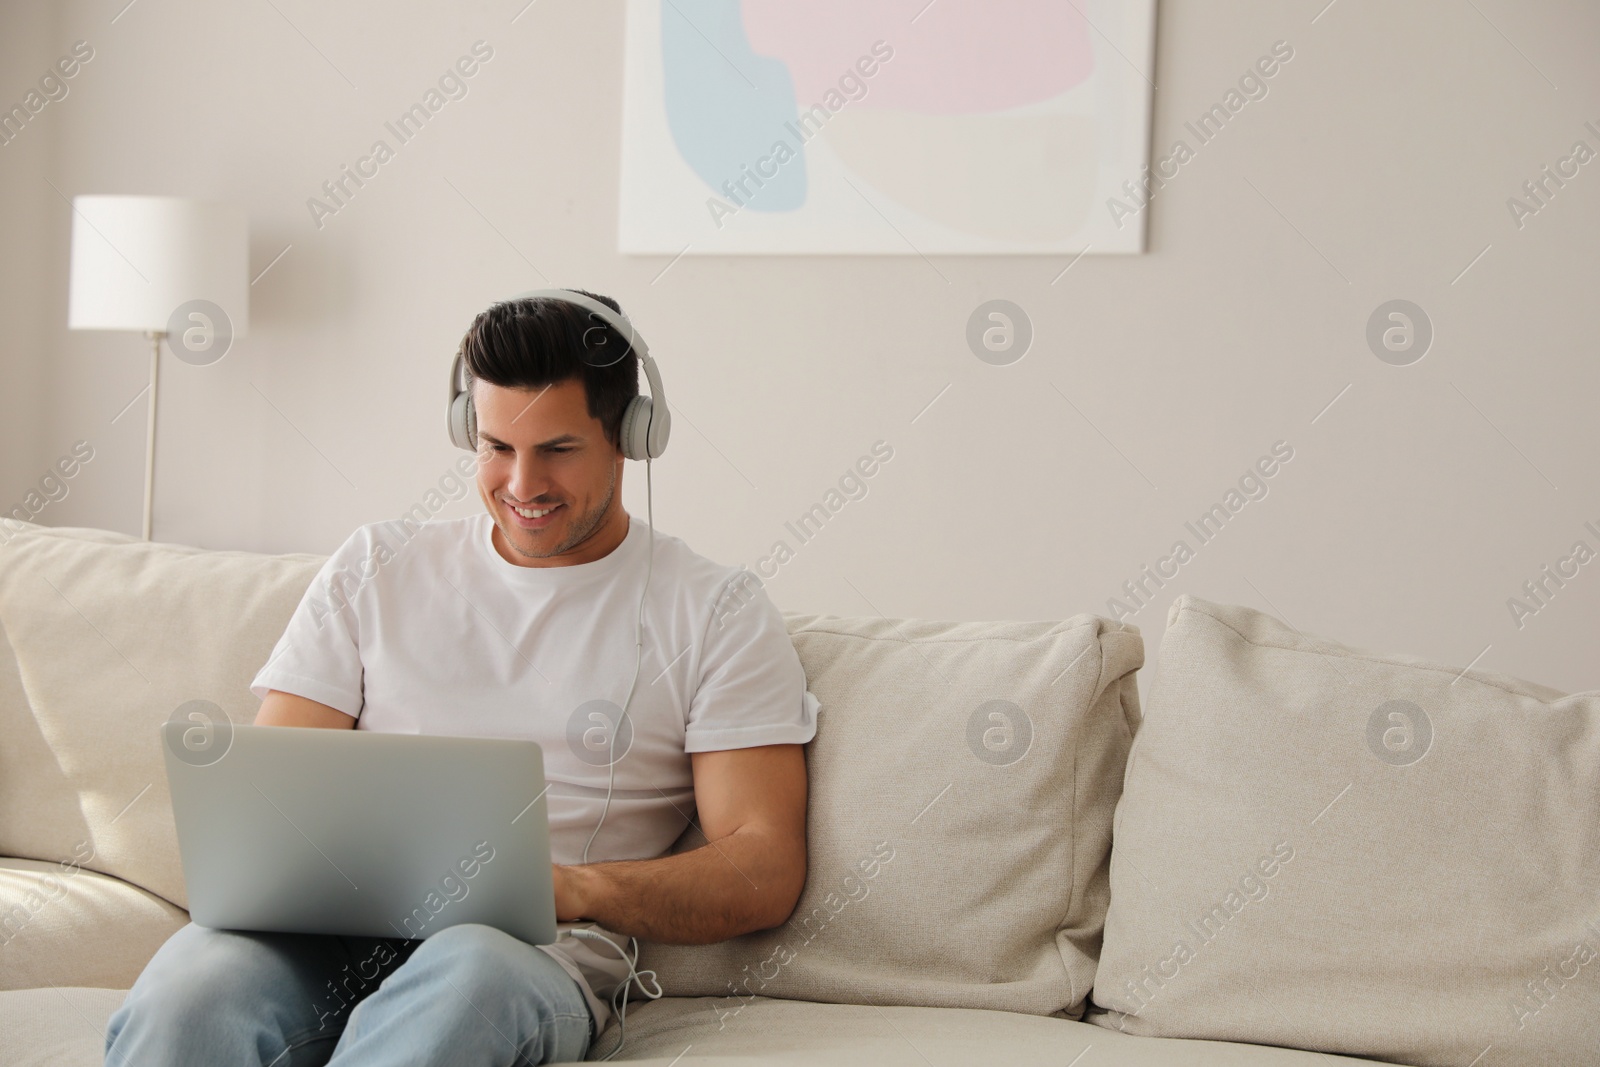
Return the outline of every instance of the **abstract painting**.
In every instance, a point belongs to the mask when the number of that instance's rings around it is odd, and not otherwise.
[[[619,248],[637,254],[918,254],[1142,252],[1145,214],[1107,209],[1147,167],[1155,0],[629,0],[627,14]]]

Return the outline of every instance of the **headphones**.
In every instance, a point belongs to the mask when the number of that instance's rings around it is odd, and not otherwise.
[[[625,316],[582,294],[564,289],[546,289],[523,292],[509,298],[507,302],[536,297],[561,300],[584,308],[605,324],[584,330],[586,353],[607,344],[604,325],[609,325],[638,354],[652,394],[633,397],[624,412],[619,432],[625,458],[645,461],[650,538],[644,587],[647,591],[653,563],[653,494],[650,488],[650,461],[664,452],[670,432],[670,418],[658,370],[644,340]],[[601,1059],[610,1060],[625,1046],[627,994],[633,983],[647,999],[659,999],[664,993],[653,970],[638,971],[639,948],[635,938],[629,938],[633,955],[604,935],[591,930],[574,929],[565,932],[575,938],[602,942],[617,951],[630,972],[613,994],[611,1006],[618,1019],[618,1044]],[[470,383],[462,384],[463,355],[458,351],[451,368],[448,428],[451,441],[462,449],[477,452],[477,424]],[[588,864],[590,847],[604,824],[614,792],[616,738],[622,731],[637,681],[642,654],[642,622],[645,594],[642,590],[636,627],[636,661],[632,682],[617,723],[611,731],[608,755],[608,786],[602,813],[584,849],[582,862]],[[591,347],[588,334],[596,329],[602,332],[599,342]]]
[[[651,394],[633,397],[624,412],[619,435],[623,456],[633,460],[648,460],[661,456],[670,436],[671,420],[658,370],[644,339],[633,327],[629,319],[596,300],[568,289],[542,289],[518,293],[505,302],[533,298],[557,299],[583,308],[603,322],[584,331],[586,352],[607,344],[604,326],[610,326],[638,355]],[[451,366],[449,390],[448,431],[452,443],[465,450],[477,452],[477,427],[470,382],[464,380],[464,357],[458,352]],[[602,331],[597,345],[589,346],[589,334],[596,330]]]

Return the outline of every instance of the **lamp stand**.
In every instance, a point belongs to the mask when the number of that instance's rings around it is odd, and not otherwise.
[[[143,515],[143,539],[148,542],[152,535],[152,521],[154,460],[156,433],[157,395],[160,343],[166,335],[165,331],[144,331],[151,344],[150,381],[147,426],[146,466]]]

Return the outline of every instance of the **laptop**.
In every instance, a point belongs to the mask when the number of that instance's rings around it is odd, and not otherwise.
[[[488,924],[533,945],[552,943],[557,935],[541,746],[530,740],[401,734],[351,729],[240,725],[202,715],[162,724],[161,732],[191,921],[212,928],[421,939],[460,922]]]

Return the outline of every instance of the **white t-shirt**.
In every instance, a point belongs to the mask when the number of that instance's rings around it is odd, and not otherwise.
[[[502,559],[491,540],[493,520],[485,514],[418,524],[395,520],[360,526],[326,562],[308,589],[271,656],[249,687],[260,698],[273,689],[309,698],[357,717],[356,728],[387,732],[533,739],[543,747],[552,855],[557,864],[578,864],[605,800],[611,739],[633,677],[640,596],[644,592],[650,527],[632,518],[623,543],[601,559],[570,566],[522,567]],[[643,650],[626,727],[615,735],[615,786],[605,823],[590,851],[590,861],[654,858],[667,852],[695,812],[690,753],[812,740],[818,708],[780,614],[754,574],[702,558],[679,539],[657,531],[644,609]],[[628,974],[616,953],[596,942],[564,937],[544,948],[581,984],[600,1030],[609,1021],[609,997]],[[601,930],[626,949],[628,938]]]

